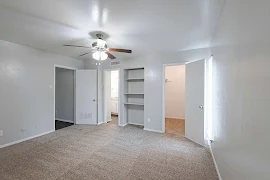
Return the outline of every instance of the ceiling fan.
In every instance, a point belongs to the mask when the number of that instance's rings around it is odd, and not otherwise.
[[[92,53],[93,53],[93,58],[97,60],[105,60],[109,57],[111,59],[115,59],[117,58],[108,51],[116,52],[127,53],[132,53],[132,50],[123,49],[113,48],[108,48],[105,40],[101,39],[103,38],[103,35],[101,34],[96,34],[97,38],[98,38],[97,41],[96,41],[92,43],[92,47],[88,46],[84,46],[70,45],[62,45],[65,46],[70,47],[87,48],[92,49],[92,51],[79,55],[82,56]]]

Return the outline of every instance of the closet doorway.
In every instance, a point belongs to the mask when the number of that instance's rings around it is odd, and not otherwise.
[[[164,93],[165,121],[165,133],[183,136],[185,136],[185,65],[169,65],[164,67],[165,72],[164,73],[165,78],[164,81]]]
[[[119,109],[120,105],[119,98],[119,92],[120,88],[119,83],[119,69],[115,70],[104,70],[104,123],[108,123],[116,125],[119,125],[119,119],[120,113]]]
[[[55,94],[55,130],[58,130],[75,124],[75,69],[67,67],[59,66],[55,66],[55,84],[54,88]]]

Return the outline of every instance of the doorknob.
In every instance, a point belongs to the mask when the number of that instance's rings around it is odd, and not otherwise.
[[[204,107],[203,106],[199,106],[200,109],[204,109]]]
[[[94,102],[97,100],[93,99],[93,103]]]

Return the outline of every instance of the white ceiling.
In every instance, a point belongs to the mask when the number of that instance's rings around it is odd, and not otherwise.
[[[0,0],[0,39],[11,42],[32,47],[67,56],[78,58],[78,55],[89,51],[87,49],[79,48],[63,47],[62,44],[89,45],[94,41],[87,33],[95,31],[102,31],[108,34],[107,40],[109,47],[132,49],[133,54],[113,53],[118,59],[131,58],[146,54],[171,52],[208,47],[210,40],[223,6],[225,0],[113,0],[19,0]],[[88,59],[92,57],[89,55],[79,59]]]

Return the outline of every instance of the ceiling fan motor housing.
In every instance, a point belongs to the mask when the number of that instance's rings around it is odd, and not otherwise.
[[[98,47],[98,42],[97,41],[92,43],[92,47],[98,50],[103,50],[103,51],[107,49],[107,44],[103,45],[105,46],[101,48],[102,47]],[[103,35],[101,34],[96,34],[97,38],[103,40],[102,37],[103,39]]]
[[[97,48],[97,42],[93,42],[92,45],[93,48]],[[104,48],[107,49],[107,45],[106,43]]]

